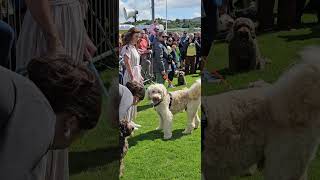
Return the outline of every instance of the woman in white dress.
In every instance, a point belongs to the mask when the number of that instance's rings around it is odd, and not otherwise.
[[[75,64],[82,64],[85,59],[90,59],[95,52],[96,48],[88,36],[85,28],[84,21],[86,16],[87,0],[40,0],[36,1],[30,0],[26,0],[28,10],[25,15],[20,34],[18,38],[17,47],[17,71],[23,72],[32,58],[50,54],[51,55],[59,53],[65,53],[69,55],[73,58]]]
[[[124,43],[126,44],[122,47],[121,51],[121,55],[124,59],[126,70],[125,68],[125,73],[123,79],[123,84],[126,86],[127,82],[136,81],[142,84],[143,84],[143,78],[141,74],[140,57],[136,47],[140,35],[140,31],[136,28],[134,27],[129,29],[124,38]],[[137,106],[133,106],[130,110],[130,119],[135,119],[137,112]],[[132,122],[134,125],[136,129],[141,126]]]
[[[140,34],[139,30],[133,27],[134,28],[129,29],[124,38],[124,46],[122,47],[121,54],[124,59],[126,70],[124,76],[123,84],[126,85],[127,82],[133,81],[137,81],[141,83],[143,83],[143,79],[141,75],[140,56],[136,47]]]
[[[84,19],[86,15],[87,1],[83,0],[25,0],[28,10],[27,12],[26,12],[17,44],[16,64],[18,72],[24,72],[28,64],[32,58],[46,55],[54,57],[58,54],[69,54],[72,58],[72,63],[76,65],[84,64],[84,57],[89,60],[96,50],[96,49],[86,32],[84,24]],[[62,150],[50,151],[47,156],[48,160],[47,167],[46,180],[69,180],[68,153],[68,149]]]

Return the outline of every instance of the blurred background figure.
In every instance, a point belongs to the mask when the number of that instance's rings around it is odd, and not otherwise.
[[[14,32],[12,28],[7,24],[4,22],[0,20],[0,59],[0,66],[2,66],[8,69],[12,69],[10,60],[11,58],[11,51],[13,46],[14,40]]]
[[[195,64],[196,66],[196,49],[194,41],[194,34],[189,34],[187,40],[188,38],[188,40],[185,45],[187,49],[186,51],[185,66],[185,74],[187,75],[191,74],[195,74],[196,69]]]
[[[144,79],[147,79],[151,77],[151,63],[150,59],[151,53],[150,46],[150,42],[145,30],[142,30],[140,34],[140,38],[139,38],[137,46],[139,54],[140,54],[140,64],[142,68],[142,75]]]
[[[201,17],[201,24],[203,24],[207,25],[206,27],[201,29],[202,40],[201,49],[201,59],[200,68],[202,76],[202,80],[207,81],[213,81],[215,80],[207,70],[206,68],[207,64],[207,58],[208,56],[215,39],[215,37],[217,33],[218,27],[217,28],[218,22],[218,6],[222,6],[221,1],[202,0],[201,3],[202,10],[200,11],[202,12]]]
[[[195,43],[196,53],[196,57],[195,68],[194,75],[195,73],[197,72],[195,71],[200,69],[199,64],[200,66],[201,50],[201,34],[200,32],[196,32],[195,34],[194,45]]]
[[[48,163],[52,156],[51,150],[65,149],[69,147],[74,140],[83,135],[86,131],[95,127],[98,122],[101,112],[102,94],[100,86],[94,74],[85,66],[75,66],[71,64],[70,57],[65,56],[61,56],[56,58],[45,57],[32,60],[28,67],[29,77],[31,81],[13,72],[0,67],[0,77],[2,85],[0,89],[0,127],[2,130],[0,134],[0,179],[18,179],[49,180],[54,177],[61,179],[69,173],[61,174],[51,174],[56,172],[48,169],[52,168],[55,169],[58,164],[52,164],[48,167]]]

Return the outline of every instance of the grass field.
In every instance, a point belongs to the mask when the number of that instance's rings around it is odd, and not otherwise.
[[[136,123],[143,125],[129,140],[130,148],[125,159],[125,170],[123,180],[138,180],[142,179],[155,180],[195,180],[200,179],[200,129],[196,130],[190,135],[181,135],[186,123],[186,113],[180,113],[174,116],[175,120],[173,127],[173,136],[172,140],[166,141],[162,140],[163,133],[155,130],[158,124],[158,118],[156,113],[150,106],[147,101],[143,101],[139,106],[139,112]],[[103,111],[98,127],[88,133],[71,147],[69,160],[70,164],[70,180],[111,180],[118,179],[119,164],[117,158],[119,151],[117,147],[118,141],[118,129],[111,127],[106,111]],[[263,70],[229,76],[225,76],[231,85],[233,90],[246,87],[250,82],[262,79],[269,82],[273,82],[287,69],[298,60],[298,51],[309,45],[320,44],[320,26],[307,26],[298,30],[269,33],[258,36],[261,51],[264,56],[270,59],[273,62]],[[217,43],[211,52],[209,70],[222,70],[226,68],[228,60],[226,43]],[[203,92],[208,95],[216,94],[230,90],[226,85],[220,84],[202,84]],[[310,169],[309,176],[311,180],[316,180],[320,179],[320,155],[319,152]],[[259,173],[251,177],[245,178],[234,178],[234,180],[263,180]],[[108,72],[102,74],[104,80],[107,80],[118,75]],[[199,77],[191,75],[187,77],[188,87]],[[305,16],[306,21],[313,21],[313,16]],[[182,86],[171,90],[176,90],[184,87]]]
[[[200,136],[200,129],[195,130],[191,135],[183,135],[182,132],[185,127],[187,118],[186,113],[180,113],[174,116],[173,131],[173,136],[171,140],[166,141],[162,139],[163,133],[154,129],[158,126],[158,116],[148,101],[144,100],[138,107],[138,114],[136,122],[142,126],[139,130],[135,131],[134,136],[129,139],[129,146],[130,148],[125,158],[125,170],[123,180],[182,180],[191,180],[200,179]],[[197,75],[190,75],[186,77],[189,87],[199,76]],[[169,90],[177,90],[186,87],[184,86],[180,86]]]
[[[308,45],[320,45],[320,26],[312,26],[306,25],[305,27],[295,30],[269,33],[258,36],[259,45],[263,56],[266,57],[272,61],[264,70],[251,71],[251,72],[233,75],[229,75],[225,73],[228,65],[227,44],[223,42],[217,43],[211,51],[209,57],[210,61],[209,66],[209,71],[217,70],[222,74],[226,75],[227,82],[233,87],[230,89],[228,85],[222,84],[202,84],[203,93],[210,95],[222,93],[234,89],[239,89],[247,87],[250,82],[256,81],[261,79],[271,83],[278,79],[279,76],[291,66],[299,60],[298,52]],[[313,162],[309,171],[309,180],[316,180],[320,179],[320,155],[318,152],[317,156]],[[258,173],[253,176],[244,178],[235,177],[234,180],[262,180],[262,173]],[[310,22],[315,17],[306,15],[305,17],[305,21]]]
[[[109,116],[106,111],[107,107],[107,97],[104,97],[103,108],[101,116],[97,127],[86,134],[74,144],[70,149],[69,158],[70,176],[70,180],[117,180],[119,173],[119,166],[118,159],[119,153],[118,140],[119,134],[118,127],[112,127]],[[107,87],[109,86],[110,80],[118,75],[118,71],[117,68],[114,72],[110,72],[110,71],[102,73],[101,76]]]

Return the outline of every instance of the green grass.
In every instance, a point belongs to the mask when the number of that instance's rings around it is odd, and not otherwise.
[[[299,56],[298,52],[308,45],[320,45],[320,26],[307,26],[296,30],[270,33],[258,36],[258,40],[261,52],[264,57],[266,57],[272,61],[264,70],[258,70],[240,74],[230,75],[226,74],[226,80],[231,85],[231,89],[227,84],[202,84],[203,93],[209,95],[217,94],[235,89],[239,89],[247,87],[250,82],[256,81],[261,79],[271,83],[278,79],[280,75],[294,64],[299,61]],[[217,70],[223,74],[228,65],[228,51],[226,43],[220,42],[222,43],[216,43],[214,47],[211,51],[208,58],[209,63],[208,66],[210,71]],[[309,180],[316,180],[320,179],[320,155],[319,151],[309,170]],[[234,180],[262,180],[262,172],[258,173],[253,176],[244,178],[235,177]],[[312,22],[313,16],[308,15],[304,16],[307,22]]]
[[[264,70],[260,71],[261,70],[252,71],[247,73],[243,73],[232,76],[227,76],[227,80],[231,85],[233,89],[238,89],[246,87],[248,84],[250,82],[262,79],[268,82],[273,82],[287,69],[299,59],[298,52],[308,45],[320,44],[320,26],[314,27],[307,27],[296,30],[288,31],[284,31],[272,33],[265,34],[258,36],[258,41],[262,56],[263,56],[271,60],[271,64],[267,66]],[[208,57],[208,68],[210,71],[217,70],[224,73],[228,65],[228,51],[227,44],[223,42],[217,42],[212,49]],[[226,91],[230,88],[225,85],[204,85],[202,86],[204,94],[216,94]]]
[[[119,136],[118,127],[113,127],[111,124],[110,116],[107,114],[107,97],[104,97],[103,102],[102,108],[106,108],[102,110],[100,120],[96,128],[92,130],[85,134],[82,138],[75,142],[69,150],[69,154],[70,180],[110,180],[114,180],[118,179],[119,170],[118,155],[119,157],[118,138]],[[108,85],[110,84],[109,80],[113,77],[117,77],[118,72],[112,72],[108,71],[101,74],[102,80]]]
[[[129,145],[130,147],[125,158],[125,170],[123,180],[140,180],[144,179],[149,180],[176,180],[180,179],[187,180],[191,180],[200,179],[200,137],[201,139],[200,129],[195,130],[191,135],[183,135],[182,132],[185,128],[187,116],[185,112],[174,115],[173,132],[173,136],[171,140],[166,141],[162,139],[163,135],[163,132],[155,130],[158,125],[158,115],[149,104],[151,103],[145,100],[138,106],[138,114],[136,122],[142,126],[139,130],[135,131],[134,136],[129,139]],[[200,76],[196,75],[191,75],[187,77],[188,87]],[[180,86],[170,90],[175,90],[185,88],[185,86]]]
[[[158,118],[156,112],[149,106],[147,101],[143,101],[139,106],[139,112],[136,123],[143,125],[129,140],[130,148],[125,159],[125,170],[123,180],[138,180],[142,179],[159,180],[163,179],[174,180],[174,179],[193,180],[200,179],[200,129],[196,130],[190,135],[181,135],[186,123],[186,113],[180,113],[174,116],[175,121],[173,127],[173,139],[168,141],[162,141],[163,132],[153,130],[158,126]],[[118,128],[111,128],[109,117],[104,110],[97,127],[88,133],[74,144],[70,149],[69,157],[70,167],[70,180],[109,180],[118,179],[119,164],[116,157],[119,151],[117,147],[118,141]],[[250,82],[262,79],[269,82],[273,82],[287,69],[298,60],[298,56],[297,52],[306,46],[311,45],[320,44],[320,27],[307,27],[292,31],[288,31],[265,34],[258,36],[261,51],[264,56],[272,60],[272,64],[268,65],[264,71],[254,71],[227,77],[228,82],[232,85],[232,89],[237,89],[246,87]],[[220,70],[227,67],[227,45],[224,43],[217,43],[209,56],[210,61],[209,70]],[[231,90],[227,86],[214,84],[202,84],[204,94],[216,94]],[[318,153],[309,170],[309,176],[311,180],[317,180],[320,176],[320,154]],[[102,74],[103,80],[107,81],[112,77],[116,77],[118,72],[106,72]],[[262,180],[261,174],[257,174],[247,178],[234,178],[237,180]],[[188,86],[190,86],[198,77],[187,76]],[[307,22],[313,22],[314,16],[306,15]],[[107,109],[106,102],[107,97],[105,97],[104,105]],[[185,87],[180,87],[172,90],[180,89]]]

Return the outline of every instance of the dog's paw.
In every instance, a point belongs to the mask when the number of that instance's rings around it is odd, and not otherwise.
[[[191,134],[192,130],[189,130],[187,129],[182,132],[184,134]]]
[[[172,135],[173,134],[168,134],[170,135],[164,135],[164,140],[168,140],[171,139]]]

